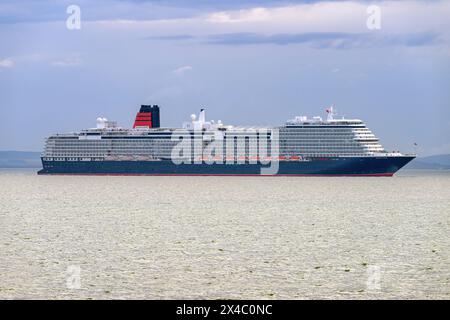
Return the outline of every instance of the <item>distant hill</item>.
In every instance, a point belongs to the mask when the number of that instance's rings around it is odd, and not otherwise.
[[[0,151],[0,168],[37,168],[42,167],[40,159],[40,152],[34,152],[12,151]]]
[[[437,155],[425,157],[419,157],[410,162],[410,163],[403,168],[407,169],[420,169],[427,170],[425,169],[438,170],[450,170],[450,154],[447,154],[443,155]]]

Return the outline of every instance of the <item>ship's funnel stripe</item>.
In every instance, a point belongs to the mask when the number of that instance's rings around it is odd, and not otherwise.
[[[141,105],[140,111],[137,113],[133,127],[134,128],[138,127],[159,128],[160,124],[159,107],[156,105],[150,106],[152,105]]]
[[[152,113],[150,112],[140,112],[138,113],[137,113],[133,127],[133,128],[140,127],[146,127],[151,128],[153,127],[152,122]]]

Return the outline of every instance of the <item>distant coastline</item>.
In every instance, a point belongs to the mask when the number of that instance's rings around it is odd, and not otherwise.
[[[20,151],[0,151],[0,168],[41,168],[40,152]],[[414,160],[404,167],[404,169],[436,170],[450,170],[450,154],[445,154],[441,155],[436,155],[424,157],[419,157]]]
[[[39,168],[42,166],[40,158],[41,152],[17,151],[0,151],[0,168]]]
[[[450,154],[444,154],[442,155],[436,155],[424,157],[419,157],[415,159],[405,166],[404,169],[409,169],[432,170],[450,170]]]

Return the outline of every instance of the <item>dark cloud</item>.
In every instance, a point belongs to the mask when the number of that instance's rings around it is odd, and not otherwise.
[[[307,3],[322,2],[320,1],[295,1],[273,0],[228,0],[224,1],[212,0],[99,0],[95,1],[83,0],[62,0],[58,1],[44,0],[22,0],[19,6],[15,0],[2,0],[0,3],[0,24],[59,21],[64,21],[67,17],[66,8],[70,5],[75,4],[81,7],[83,19],[88,21],[97,20],[108,20],[117,19],[140,20],[167,19],[190,17],[200,13],[206,13],[218,10],[226,10],[243,9],[258,6],[268,7]]]
[[[364,47],[397,46],[423,46],[436,44],[439,40],[438,34],[432,33],[404,34],[398,35],[381,35],[374,33],[349,33],[327,32],[314,32],[310,33],[299,33],[293,34],[289,33],[275,34],[270,35],[255,33],[236,33],[218,34],[199,37],[192,35],[156,36],[145,38],[151,40],[178,41],[191,41],[215,45],[232,45],[236,46],[247,45],[255,45],[272,44],[277,45],[308,44],[315,48],[322,49],[332,48],[335,49],[346,49]]]
[[[213,8],[228,9],[242,8],[246,7],[261,6],[275,6],[297,4],[304,4],[322,2],[326,1],[329,2],[329,0],[228,0],[224,1],[212,0],[115,0],[117,1],[127,3],[125,2],[138,3],[151,3],[157,5],[166,6],[189,7]],[[335,2],[341,2],[347,0],[335,0]]]
[[[179,35],[165,36],[151,36],[144,38],[147,40],[171,40],[175,41],[180,40],[194,40],[198,38],[192,35],[182,34]]]
[[[428,32],[426,33],[422,33],[402,35],[394,35],[386,37],[380,38],[384,43],[393,45],[398,44],[411,47],[432,45],[440,42],[439,34]]]
[[[291,44],[314,43],[330,43],[337,41],[354,41],[369,37],[367,34],[334,33],[332,32],[321,32],[319,33],[309,33],[287,34],[289,33],[268,35],[255,33],[237,33],[213,35],[207,37],[206,42],[214,44],[242,45],[253,44],[269,44],[286,45]]]

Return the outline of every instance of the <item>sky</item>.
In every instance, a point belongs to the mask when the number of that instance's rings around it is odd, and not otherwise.
[[[123,127],[131,127],[140,104],[158,104],[161,108],[161,126],[179,126],[202,108],[206,108],[207,118],[237,125],[278,125],[298,115],[324,116],[326,107],[333,105],[341,117],[362,119],[379,138],[386,149],[428,155],[450,153],[450,18],[450,1],[354,1],[170,0],[28,1],[1,0],[0,5],[0,150],[41,151],[46,137],[54,133],[71,132],[95,126],[95,119],[100,116],[117,121]],[[80,29],[73,28],[74,17],[70,5],[76,5],[80,10]]]

